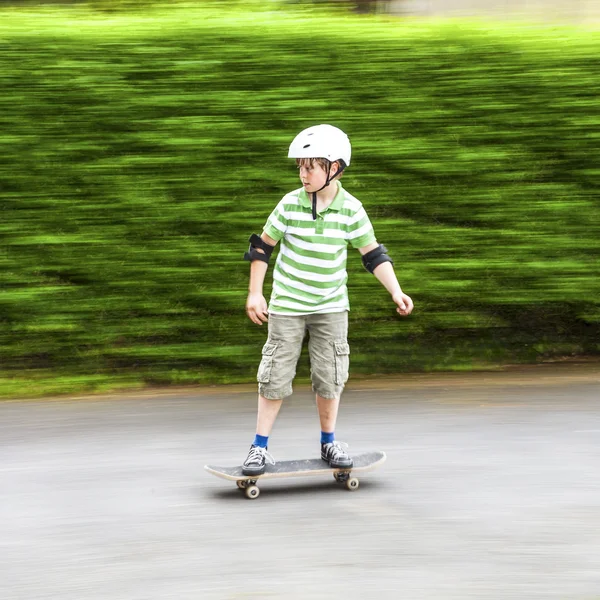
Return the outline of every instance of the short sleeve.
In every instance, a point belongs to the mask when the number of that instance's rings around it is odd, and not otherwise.
[[[376,237],[372,225],[366,212],[362,206],[359,209],[350,221],[348,228],[348,234],[347,239],[353,248],[362,248],[376,241]]]
[[[268,236],[277,241],[280,241],[284,236],[287,229],[287,220],[284,209],[283,200],[282,200],[273,211],[268,218],[263,230]]]

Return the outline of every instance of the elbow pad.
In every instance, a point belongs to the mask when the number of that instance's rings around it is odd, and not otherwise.
[[[394,264],[392,260],[387,253],[387,249],[384,245],[380,244],[378,247],[363,255],[362,260],[363,264],[367,271],[373,273],[376,267],[385,262],[389,262]]]
[[[268,264],[269,264],[271,254],[272,254],[274,247],[263,241],[261,237],[253,233],[249,239],[250,245],[248,250],[244,255],[244,260],[251,261],[260,260]],[[259,252],[258,249],[262,249],[264,253]]]

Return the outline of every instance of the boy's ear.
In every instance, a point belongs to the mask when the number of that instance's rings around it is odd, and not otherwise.
[[[333,161],[335,162],[331,163],[330,171],[329,175],[331,176],[337,173],[341,168],[339,161]]]

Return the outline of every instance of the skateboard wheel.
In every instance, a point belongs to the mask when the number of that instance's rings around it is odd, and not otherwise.
[[[253,499],[257,498],[260,494],[260,489],[255,485],[251,485],[246,488],[245,493],[248,499]]]
[[[353,491],[357,490],[359,486],[359,480],[356,478],[351,478],[346,481],[346,486],[348,490]]]
[[[242,490],[247,488],[247,484],[246,480],[237,480],[236,483],[237,487]]]

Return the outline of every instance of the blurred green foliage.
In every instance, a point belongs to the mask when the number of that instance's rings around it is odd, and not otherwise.
[[[184,4],[134,13],[105,14],[87,8],[0,12],[0,180],[1,186],[0,395],[19,395],[146,385],[253,381],[265,332],[244,318],[248,265],[242,259],[250,233],[258,232],[281,195],[298,186],[295,167],[286,157],[288,143],[299,130],[314,123],[331,122],[347,131],[353,142],[353,163],[343,181],[346,188],[364,202],[380,240],[391,250],[402,287],[416,302],[414,315],[401,321],[384,289],[363,269],[357,252],[349,256],[353,372],[371,374],[411,370],[468,369],[568,355],[598,353],[600,334],[599,232],[600,44],[591,32],[556,28],[492,26],[480,23],[381,19],[288,8],[274,1],[262,10],[224,12],[223,2],[201,10]],[[303,357],[299,375],[307,376],[307,360]]]

